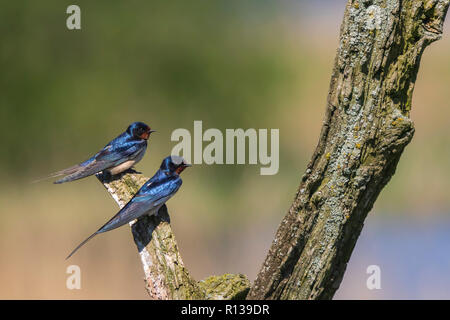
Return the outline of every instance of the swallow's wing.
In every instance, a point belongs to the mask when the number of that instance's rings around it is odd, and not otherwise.
[[[107,168],[108,168],[108,162],[102,161],[98,161],[95,159],[89,159],[89,160],[80,165],[76,166],[76,170],[70,173],[65,177],[54,182],[55,184],[59,184],[63,183],[77,180],[97,173]]]
[[[100,233],[106,232],[115,229],[159,208],[163,204],[175,194],[181,186],[182,182],[181,178],[172,176],[162,180],[153,179],[153,178],[146,182],[142,188],[138,192],[121,210],[104,225],[75,248],[66,259],[70,258],[73,254],[87,242],[95,236]]]
[[[45,177],[32,181],[32,183],[35,183],[52,178],[58,177],[64,175],[69,175],[74,173],[80,170],[81,165],[74,165],[74,166],[58,171],[51,174]]]
[[[132,221],[147,213],[149,213],[157,209],[175,194],[181,186],[182,182],[181,178],[172,176],[165,179],[164,180],[148,181],[128,203],[109,221],[101,228],[100,227],[99,232],[104,232],[112,230]]]
[[[78,165],[62,171],[61,170],[59,175],[68,174],[67,176],[55,182],[57,184],[76,180],[95,174],[108,168],[116,166],[134,157],[145,146],[145,142],[136,141],[132,141],[125,143],[116,143],[114,140],[106,146],[98,153],[88,160]]]

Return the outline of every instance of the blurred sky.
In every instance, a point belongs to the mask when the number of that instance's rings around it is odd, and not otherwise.
[[[223,273],[244,273],[253,281],[266,254],[279,223],[289,207],[307,163],[316,145],[324,113],[327,93],[345,1],[282,1],[268,0],[105,2],[77,1],[82,11],[82,31],[68,31],[65,25],[67,0],[3,2],[1,11],[0,82],[0,216],[0,298],[45,299],[84,299],[97,298],[146,299],[141,266],[128,226],[93,239],[69,261],[63,260],[73,247],[117,212],[117,207],[94,177],[56,187],[49,181],[30,185],[32,180],[86,159],[134,121],[144,121],[158,131],[151,139],[146,157],[136,167],[150,177],[175,144],[169,140],[172,131],[178,128],[193,129],[193,120],[203,120],[203,128],[280,128],[280,171],[274,176],[259,176],[259,165],[197,165],[183,173],[183,187],[167,205],[185,264],[196,279]],[[450,197],[449,138],[450,29],[447,21],[443,38],[426,49],[422,60],[413,100],[412,116],[416,129],[415,137],[402,156],[396,174],[381,194],[367,220],[336,299],[449,298]],[[66,267],[71,264],[80,265],[82,273],[82,289],[69,291],[66,287]],[[381,266],[382,290],[366,289],[366,267],[373,264]]]

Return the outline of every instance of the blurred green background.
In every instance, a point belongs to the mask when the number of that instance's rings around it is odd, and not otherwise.
[[[43,299],[82,299],[99,298],[146,299],[141,266],[128,226],[96,238],[68,261],[63,260],[73,247],[117,212],[117,206],[94,177],[58,186],[47,181],[31,185],[32,180],[84,160],[125,129],[131,121],[144,121],[159,132],[151,137],[146,157],[138,164],[137,169],[150,176],[176,143],[170,141],[171,132],[179,127],[193,130],[193,120],[203,120],[203,128],[280,128],[280,171],[274,176],[259,176],[259,165],[197,165],[183,173],[184,187],[167,205],[185,264],[196,279],[223,273],[244,273],[254,280],[273,238],[276,228],[289,207],[303,172],[317,141],[324,112],[328,86],[338,41],[338,33],[346,1],[277,1],[273,0],[175,1],[8,1],[2,0],[0,14],[1,43],[0,50],[0,219],[0,298]],[[404,152],[395,176],[381,194],[369,217],[336,298],[449,298],[450,236],[450,168],[449,130],[450,30],[447,23],[443,39],[427,49],[423,57],[414,95],[412,115],[416,128],[415,138]],[[383,290],[370,291],[366,287],[366,267],[371,264],[381,265]],[[66,289],[66,268],[71,264],[80,265],[82,274],[82,290]],[[70,31],[66,27],[66,7],[77,3],[81,8],[81,30]]]

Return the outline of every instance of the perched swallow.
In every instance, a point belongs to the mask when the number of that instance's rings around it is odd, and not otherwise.
[[[71,167],[51,174],[48,178],[59,177],[57,176],[66,175],[65,177],[54,182],[55,184],[59,184],[76,180],[105,171],[109,172],[112,176],[127,170],[133,166],[143,158],[147,147],[147,141],[151,133],[154,132],[149,126],[141,122],[134,122],[127,128],[128,129],[110,142],[94,156],[80,164]]]
[[[77,250],[96,235],[102,233],[115,229],[136,219],[144,215],[152,215],[157,213],[161,206],[175,194],[183,183],[180,177],[181,172],[187,167],[191,166],[181,157],[173,155],[165,158],[162,163],[159,170],[144,184],[130,201],[114,216],[104,225],[75,248],[66,259],[70,258]]]

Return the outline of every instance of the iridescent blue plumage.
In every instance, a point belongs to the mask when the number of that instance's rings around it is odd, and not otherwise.
[[[62,170],[51,175],[50,177],[55,177],[63,175],[67,176],[57,181],[53,182],[57,184],[76,180],[104,171],[108,171],[112,174],[117,174],[127,170],[141,160],[147,148],[147,140],[152,132],[151,128],[142,122],[135,122],[130,125],[127,130],[110,142],[99,152],[89,159],[78,165]]]
[[[113,217],[104,225],[74,249],[67,259],[71,257],[78,249],[97,234],[109,231],[115,229],[136,219],[144,215],[149,215],[156,214],[161,206],[175,194],[182,184],[182,180],[180,174],[186,167],[190,166],[181,157],[175,156],[169,156],[163,160],[160,169],[156,172],[154,176],[145,183],[131,200]]]

